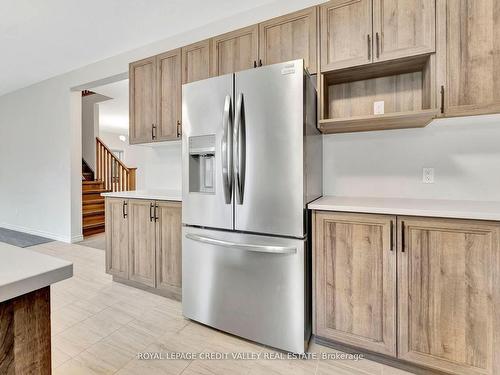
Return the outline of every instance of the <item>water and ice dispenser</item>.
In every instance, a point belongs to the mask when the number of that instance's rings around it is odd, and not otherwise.
[[[192,192],[208,193],[215,194],[215,178],[216,166],[215,162],[216,158],[215,149],[215,135],[206,135],[202,136],[197,136],[189,137],[189,191]]]

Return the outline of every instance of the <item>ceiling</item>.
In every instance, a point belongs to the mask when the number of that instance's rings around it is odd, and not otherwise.
[[[129,123],[129,104],[128,100],[129,88],[128,86],[129,80],[127,79],[121,81],[93,88],[92,91],[105,96],[112,98],[112,99],[98,103],[99,107],[99,131],[104,131],[116,133],[124,135],[128,135]]]
[[[54,0],[0,0],[0,42],[2,58],[0,62],[0,95],[89,64],[207,24],[274,1],[270,0],[237,1],[231,0]]]

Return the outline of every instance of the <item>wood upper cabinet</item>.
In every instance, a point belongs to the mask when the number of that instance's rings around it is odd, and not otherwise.
[[[156,91],[157,87],[156,82],[156,62],[155,57],[150,57],[130,64],[129,69],[129,138],[130,144],[144,143],[152,141],[152,137],[156,123],[156,99],[157,95]]]
[[[155,271],[156,273],[155,260],[155,240],[154,201],[131,199],[128,203],[129,237],[129,279],[151,287],[155,287],[156,282]]]
[[[211,39],[212,57],[212,76],[222,75],[252,68],[258,64],[258,25],[248,27],[218,36]]]
[[[211,60],[211,47],[209,38],[208,40],[201,41],[182,48],[182,84],[209,78],[211,74],[210,64]]]
[[[156,284],[157,288],[167,290],[180,297],[181,293],[182,270],[181,233],[181,202],[156,202],[156,216],[157,220],[156,235]]]
[[[500,224],[475,221],[398,217],[399,227],[398,255],[399,357],[412,362],[453,374],[472,375],[491,375],[500,373],[500,277]]]
[[[444,115],[449,116],[458,116],[482,114],[500,112],[500,57],[500,5],[498,0],[439,0],[438,5],[438,48],[441,47],[440,60],[441,83],[444,87]]]
[[[106,198],[105,213],[106,241],[106,272],[112,275],[124,278],[128,278],[128,248],[129,241],[128,232],[128,201],[117,198]]]
[[[182,96],[181,87],[181,49],[177,49],[172,51],[156,56],[156,66],[158,102],[157,109],[157,131],[155,135],[155,140],[160,141],[180,139],[181,107]]]
[[[373,0],[373,23],[374,61],[381,61],[394,59],[435,52],[435,33],[436,13],[435,0],[406,0],[402,1],[394,0]]]
[[[435,35],[436,13],[435,0],[333,0],[320,6],[321,40],[321,71],[327,71],[367,64],[374,62],[403,58],[435,52],[436,46]]]
[[[338,69],[370,63],[372,61],[373,49],[372,26],[372,0],[333,0],[320,6],[321,50],[321,70],[325,71]]]
[[[272,19],[259,24],[259,59],[262,60],[263,65],[268,65],[298,59],[304,59],[304,65],[310,73],[317,73],[317,7],[312,7],[303,10]]]
[[[396,355],[396,252],[394,240],[395,217],[382,215],[348,214],[316,211],[314,215],[314,240],[315,310],[315,335],[387,355]]]

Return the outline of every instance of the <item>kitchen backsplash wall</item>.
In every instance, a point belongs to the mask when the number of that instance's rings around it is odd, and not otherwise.
[[[500,115],[481,116],[436,120],[425,128],[374,132],[329,135],[323,136],[324,195],[420,198],[500,201]],[[425,167],[435,168],[435,182],[431,184],[423,184],[421,169]]]
[[[181,190],[181,142],[167,142],[159,144],[154,147],[129,145],[127,135],[118,133],[100,131],[99,136],[105,143],[110,148],[114,151],[123,151],[123,161],[129,167],[137,167],[137,173],[136,182],[137,190],[143,190],[148,189],[153,190],[164,189]],[[125,143],[119,139],[120,136],[125,136]]]

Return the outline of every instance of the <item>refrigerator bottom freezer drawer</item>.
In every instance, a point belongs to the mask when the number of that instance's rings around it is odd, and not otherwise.
[[[306,352],[311,330],[310,270],[310,257],[305,240],[290,239],[210,230],[183,226],[182,247],[182,308],[185,317],[256,342],[280,349],[296,353]]]

